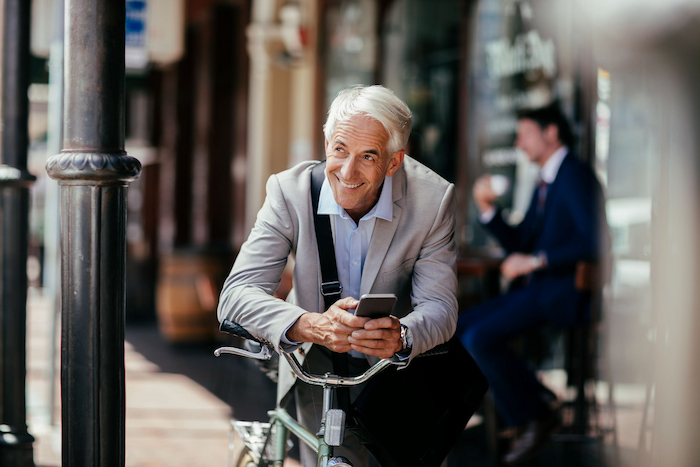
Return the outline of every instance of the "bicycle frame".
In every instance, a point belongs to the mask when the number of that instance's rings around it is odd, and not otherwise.
[[[282,466],[288,450],[287,440],[290,433],[295,435],[303,442],[318,454],[318,465],[325,467],[332,456],[333,447],[328,445],[322,437],[318,438],[300,425],[284,408],[279,407],[268,412],[269,423],[251,422],[231,420],[232,429],[236,431],[243,442],[247,446],[256,466]],[[233,431],[229,440],[231,451],[233,451]],[[232,465],[233,459],[229,457],[229,465]]]
[[[343,377],[327,373],[323,376],[309,374],[299,363],[293,354],[284,353],[283,355],[298,378],[305,383],[323,387],[323,407],[320,430],[317,437],[303,427],[283,408],[279,407],[268,412],[270,419],[269,423],[246,422],[232,421],[232,427],[238,432],[254,458],[255,465],[259,467],[267,466],[282,467],[286,453],[287,438],[291,432],[318,454],[318,467],[328,467],[333,457],[333,447],[342,444],[345,416],[342,410],[331,408],[335,388],[356,386],[367,381],[375,375],[394,363],[390,360],[381,360],[360,375],[353,377]],[[261,350],[256,353],[234,347],[224,347],[216,349],[214,353],[217,357],[225,353],[263,360],[269,360],[273,354],[268,346],[261,344]],[[271,460],[265,457],[271,438],[275,438]],[[261,432],[253,436],[245,429],[254,427]],[[228,442],[232,444],[232,438]]]

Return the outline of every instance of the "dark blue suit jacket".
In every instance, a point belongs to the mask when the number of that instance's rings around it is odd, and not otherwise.
[[[508,253],[518,252],[528,254],[545,252],[547,260],[547,267],[534,273],[525,287],[531,289],[532,294],[527,299],[520,295],[521,300],[528,300],[526,307],[535,305],[550,316],[550,321],[568,325],[573,324],[579,298],[574,282],[577,263],[583,261],[597,263],[605,256],[609,243],[605,218],[604,198],[601,186],[592,168],[570,153],[564,159],[553,183],[549,185],[543,210],[538,214],[538,189],[534,192],[529,208],[522,222],[516,226],[510,226],[503,221],[499,212],[486,226]]]

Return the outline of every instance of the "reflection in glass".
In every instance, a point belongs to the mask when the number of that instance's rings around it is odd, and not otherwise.
[[[450,181],[454,181],[457,156],[457,145],[459,54],[459,32],[462,2],[455,0],[398,0],[392,2],[382,24],[382,67],[381,74],[383,83],[405,100],[414,113],[414,118],[409,150],[409,154],[431,168]]]
[[[341,90],[353,84],[373,84],[376,65],[376,38],[377,6],[375,0],[346,0],[341,2],[334,2],[327,7],[325,18],[326,39],[325,64],[326,80],[325,95],[326,102],[325,109],[329,106],[336,94]]]

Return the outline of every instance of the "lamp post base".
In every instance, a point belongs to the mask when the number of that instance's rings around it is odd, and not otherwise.
[[[34,467],[33,454],[33,447],[34,437],[25,430],[21,431],[5,425],[0,425],[0,466],[9,467]]]

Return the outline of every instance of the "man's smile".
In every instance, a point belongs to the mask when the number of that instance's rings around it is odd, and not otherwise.
[[[341,185],[345,188],[347,188],[351,189],[356,188],[362,185],[364,183],[351,184],[347,183],[342,180],[336,175],[336,177]]]

